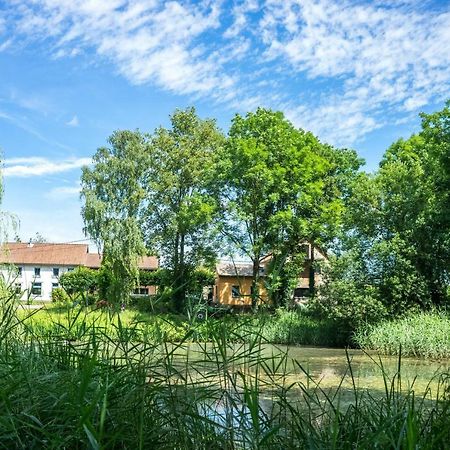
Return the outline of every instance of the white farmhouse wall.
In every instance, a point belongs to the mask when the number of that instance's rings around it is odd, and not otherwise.
[[[30,298],[34,300],[45,301],[50,301],[52,289],[55,287],[59,287],[59,276],[75,267],[71,266],[65,266],[31,265],[18,265],[22,268],[21,275],[17,273],[17,268],[12,267],[11,269],[8,268],[0,270],[5,281],[9,284],[17,286],[22,293],[21,300],[26,300]],[[41,283],[41,295],[35,295],[31,293],[33,283]],[[53,271],[54,268],[58,268],[60,272],[58,276],[54,276]],[[40,268],[40,277],[35,276],[35,268]]]

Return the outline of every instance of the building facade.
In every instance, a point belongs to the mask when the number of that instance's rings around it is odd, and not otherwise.
[[[7,243],[2,246],[0,258],[2,277],[8,285],[15,287],[17,293],[21,293],[21,300],[31,299],[41,301],[50,301],[53,289],[60,287],[59,278],[62,274],[81,266],[97,270],[101,264],[102,256],[96,253],[90,253],[88,245],[84,244],[66,244],[44,243],[36,244],[14,243]],[[158,266],[158,260],[155,256],[143,257],[139,264],[139,268],[145,270],[156,270]]]
[[[216,303],[232,306],[241,306],[246,307],[251,306],[252,295],[253,267],[251,263],[223,261],[216,264],[216,279],[213,291],[213,298]],[[305,253],[305,259],[303,265],[299,267],[298,280],[296,287],[294,288],[292,301],[296,303],[304,303],[309,295],[310,276],[314,276],[315,284],[319,285],[322,280],[321,274],[316,271],[311,271],[313,261],[323,261],[327,259],[325,252],[316,247],[314,249],[314,254],[312,254],[311,245],[308,244]],[[267,303],[268,299],[268,295],[265,278],[267,271],[267,266],[271,259],[270,255],[263,259],[259,268],[259,274],[260,278],[258,295],[261,303]]]

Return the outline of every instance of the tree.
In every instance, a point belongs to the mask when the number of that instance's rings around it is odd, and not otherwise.
[[[137,261],[149,250],[161,256],[163,264],[171,272],[176,306],[180,311],[184,301],[190,270],[198,264],[211,262],[216,253],[211,226],[213,216],[217,213],[217,204],[212,194],[214,186],[214,171],[219,147],[223,144],[224,138],[213,120],[200,120],[193,107],[185,110],[177,110],[171,117],[171,129],[160,127],[151,135],[145,135],[137,131],[117,131],[108,139],[112,147],[99,149],[94,157],[94,167],[84,167],[82,178],[82,196],[85,202],[82,212],[85,223],[85,230],[103,249],[105,266],[109,268],[109,295],[120,301],[125,301],[138,279]]]
[[[150,138],[149,151],[150,160],[146,188],[146,206],[142,221],[146,242],[149,247],[156,250],[163,259],[165,267],[169,269],[172,275],[174,300],[176,309],[181,310],[184,302],[191,271],[198,264],[211,264],[215,259],[217,250],[212,225],[213,219],[217,212],[217,203],[213,194],[216,188],[215,174],[219,151],[224,142],[224,137],[218,129],[214,120],[203,120],[198,117],[193,107],[185,110],[177,110],[171,117],[171,129],[159,127]]]
[[[400,139],[387,150],[375,175],[362,174],[355,185],[350,203],[346,249],[352,252],[368,283],[376,289],[379,297],[393,315],[400,314],[411,308],[418,307],[425,309],[433,305],[444,305],[447,300],[447,288],[449,284],[450,250],[450,203],[449,198],[450,110],[448,104],[442,111],[428,115],[422,115],[422,131],[406,140]]]
[[[82,188],[81,196],[84,201],[82,212],[85,225],[85,232],[94,239],[104,255],[102,263],[111,272],[107,292],[109,299],[119,303],[127,301],[129,294],[136,284],[138,276],[138,261],[146,252],[140,223],[143,203],[146,197],[145,182],[149,166],[148,139],[138,131],[116,131],[109,139],[110,148],[99,148],[93,158],[93,167],[84,167],[81,179]]]
[[[342,213],[344,189],[348,177],[356,171],[360,163],[354,151],[339,151],[323,144],[311,133],[296,129],[281,113],[259,108],[253,113],[248,113],[245,118],[236,114],[229,132],[229,140],[223,158],[223,181],[222,202],[225,216],[222,231],[241,253],[252,260],[253,269],[252,305],[257,303],[261,263],[270,251],[272,258],[272,282],[278,287],[271,290],[274,303],[285,300],[293,273],[292,266],[300,255],[304,258],[304,243],[310,242],[319,244],[333,237]]]
[[[29,240],[33,243],[39,244],[40,243],[47,243],[48,241],[40,232],[36,232],[34,237]]]

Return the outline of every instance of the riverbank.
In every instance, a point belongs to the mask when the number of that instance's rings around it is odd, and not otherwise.
[[[151,339],[155,342],[177,342],[185,340],[209,342],[219,328],[227,327],[227,339],[233,342],[250,342],[257,333],[267,343],[286,345],[304,345],[339,348],[354,347],[384,355],[400,355],[436,359],[450,359],[450,316],[443,312],[416,313],[402,318],[383,321],[376,324],[363,324],[352,334],[339,326],[336,322],[329,320],[321,320],[300,310],[292,310],[278,309],[275,313],[235,314],[200,321],[194,313],[190,316],[171,314],[154,314],[130,308],[122,312],[116,312],[105,309],[48,305],[43,309],[36,311],[21,311],[22,317],[31,316],[24,322],[36,336],[54,337],[64,335],[69,339],[79,339],[90,326],[103,327],[112,336],[117,336],[121,333],[127,333],[135,340]]]
[[[279,309],[274,313],[260,313],[233,314],[199,320],[194,313],[190,316],[171,314],[154,314],[129,308],[122,312],[105,309],[50,305],[32,314],[22,312],[22,317],[30,316],[24,322],[34,334],[45,336],[58,336],[64,331],[71,338],[78,336],[90,325],[102,326],[114,335],[126,328],[135,338],[140,340],[147,337],[160,342],[176,342],[182,340],[189,333],[189,340],[210,341],[217,328],[225,326],[228,332],[228,339],[235,342],[251,341],[253,335],[259,334],[265,342],[276,344],[295,345],[310,345],[332,347],[345,347],[348,342],[348,336],[340,332],[332,321],[313,318],[301,311]]]

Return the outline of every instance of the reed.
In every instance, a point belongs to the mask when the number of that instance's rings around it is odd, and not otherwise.
[[[401,382],[401,359],[396,376],[388,378],[380,362],[380,375],[384,380],[385,392],[375,394],[359,389],[353,377],[350,359],[347,373],[335,390],[322,388],[319,380],[313,378],[305,367],[289,357],[289,352],[278,349],[268,351],[263,331],[256,332],[245,320],[233,324],[217,322],[203,323],[211,340],[205,342],[197,339],[197,323],[186,327],[183,337],[177,342],[167,342],[163,337],[165,331],[157,321],[153,334],[143,334],[139,319],[127,321],[120,314],[104,312],[100,319],[89,321],[82,310],[70,311],[66,320],[55,327],[60,333],[38,333],[18,311],[14,299],[2,299],[0,330],[0,448],[93,449],[275,449],[314,448],[318,449],[391,448],[445,448],[450,437],[450,425],[447,374],[438,379],[439,391],[435,397],[428,395],[417,398],[412,387],[404,388]],[[344,399],[350,381],[351,401]]]
[[[375,350],[381,354],[396,355],[401,351],[404,356],[411,356],[437,359],[450,358],[450,316],[445,312],[433,311],[431,312],[424,312],[414,313],[398,319],[385,320],[374,325],[365,325],[360,327],[356,332],[354,338],[355,343],[362,348],[368,350]]]

